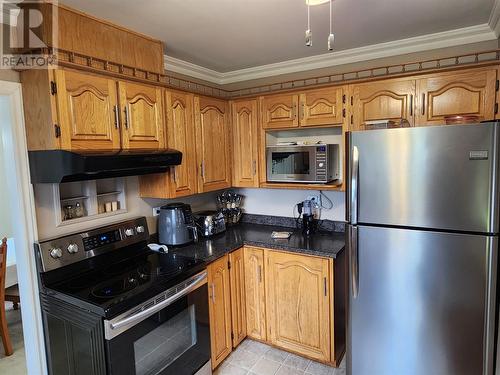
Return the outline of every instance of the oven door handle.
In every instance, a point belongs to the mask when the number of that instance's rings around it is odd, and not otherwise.
[[[202,284],[204,284],[207,278],[207,272],[205,271],[197,275],[192,280],[187,286],[170,297],[159,303],[138,313],[113,323],[110,322],[109,325],[112,330],[118,329],[131,324],[137,321],[154,314],[155,313],[170,305],[179,299],[190,293],[192,291],[196,289]]]

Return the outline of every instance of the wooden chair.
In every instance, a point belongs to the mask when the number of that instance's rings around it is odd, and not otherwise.
[[[0,332],[6,356],[9,356],[13,354],[12,346],[8,330],[5,307],[5,300],[6,292],[5,288],[6,270],[7,246],[7,239],[3,238],[1,242],[0,249]]]

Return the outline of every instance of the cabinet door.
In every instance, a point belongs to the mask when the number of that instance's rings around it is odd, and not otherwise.
[[[224,101],[206,97],[195,97],[195,119],[197,146],[197,160],[200,171],[199,176],[198,191],[199,193],[227,188],[231,186],[230,141],[231,137],[230,132],[227,103]]]
[[[433,75],[429,77],[423,78],[417,81],[419,99],[416,122],[417,125],[445,125],[444,117],[454,115],[477,115],[483,120],[492,120],[495,116],[495,102],[496,69],[487,69],[485,70],[476,70],[460,73],[446,73]]]
[[[300,126],[310,126],[327,125],[342,124],[343,120],[342,109],[343,105],[342,101],[343,89],[342,87],[332,87],[328,88],[306,91],[300,95]]]
[[[232,349],[231,334],[231,315],[230,292],[230,278],[228,264],[228,256],[226,255],[208,266],[209,307],[210,321],[211,350],[212,368],[216,367],[230,354]]]
[[[245,282],[244,277],[245,273],[244,264],[244,249],[242,248],[229,254],[230,268],[231,300],[232,329],[233,337],[233,347],[236,347],[246,336],[246,320],[245,297]]]
[[[292,94],[281,94],[279,95],[273,95],[265,96],[260,98],[262,119],[262,127],[266,129],[269,128],[283,128],[298,127],[299,125],[297,114],[298,100],[298,95]]]
[[[366,121],[387,120],[395,120],[406,119],[412,127],[414,123],[414,112],[415,80],[386,80],[381,82],[372,82],[350,86],[350,90],[352,99],[352,122],[350,126],[350,130],[360,130]]]
[[[245,285],[246,312],[247,332],[247,336],[257,339],[265,341],[267,336],[266,329],[266,306],[265,295],[264,272],[264,250],[258,248],[244,247]]]
[[[233,186],[238,187],[259,187],[259,182],[257,170],[258,145],[257,99],[238,101],[232,103],[233,149]]]
[[[159,149],[165,147],[164,124],[164,118],[162,100],[162,89],[155,87],[127,82],[119,82],[119,89],[122,124],[122,147],[125,149]]]
[[[57,101],[59,124],[61,128],[61,148],[69,150],[74,149],[93,150],[105,150],[120,149],[120,133],[118,120],[115,116],[115,111],[119,111],[117,104],[117,98],[116,81],[109,79],[87,74],[78,73],[71,71],[55,70],[55,77],[58,89],[57,96]]]
[[[268,320],[268,339],[271,344],[302,354],[308,357],[324,361],[330,361],[330,311],[329,264],[328,259],[270,251],[266,251],[267,263],[266,273]]]
[[[183,155],[181,165],[172,167],[171,174],[171,197],[178,197],[190,195],[197,193],[197,185],[196,148],[195,129],[193,111],[193,94],[167,90],[166,94],[168,147],[181,151]]]

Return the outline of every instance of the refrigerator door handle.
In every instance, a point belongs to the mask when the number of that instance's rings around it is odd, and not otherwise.
[[[355,300],[358,297],[359,291],[359,272],[358,249],[358,228],[355,226],[349,226],[350,229],[349,246],[351,262],[351,277],[352,295]]]
[[[352,225],[356,225],[358,221],[358,196],[359,174],[359,152],[357,147],[353,146],[352,150],[351,169],[350,200],[350,221]]]

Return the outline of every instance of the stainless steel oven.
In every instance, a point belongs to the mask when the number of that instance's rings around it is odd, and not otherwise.
[[[339,144],[316,144],[314,145],[268,146],[266,154],[267,160],[267,181],[272,182],[291,182],[314,183],[327,183],[339,179]]]
[[[104,320],[104,326],[108,371],[112,375],[136,375],[171,374],[179,375],[206,374],[211,374],[210,362],[210,341],[207,282],[207,273],[204,271],[195,275],[147,301],[110,320]]]

